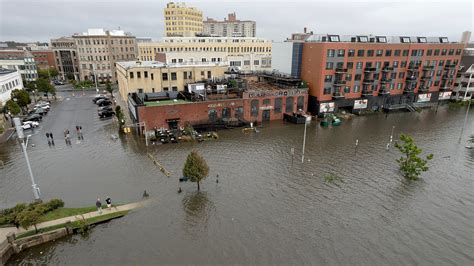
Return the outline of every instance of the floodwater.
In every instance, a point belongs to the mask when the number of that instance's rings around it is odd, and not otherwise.
[[[126,203],[139,200],[145,188],[153,199],[145,208],[133,211],[125,217],[96,227],[86,236],[77,235],[31,249],[12,258],[10,264],[158,264],[350,264],[369,265],[402,264],[443,265],[447,264],[470,265],[474,264],[474,182],[474,150],[465,149],[468,134],[474,133],[474,114],[470,114],[462,143],[457,144],[466,109],[441,106],[438,111],[425,110],[421,113],[394,113],[356,117],[335,128],[321,128],[315,122],[307,127],[305,162],[301,163],[302,141],[304,126],[274,122],[264,125],[259,133],[245,134],[239,129],[219,132],[220,140],[193,144],[189,143],[150,146],[149,150],[173,175],[166,178],[148,158],[143,143],[129,136],[113,141],[110,136],[116,132],[113,122],[97,120],[90,96],[60,101],[53,109],[32,138],[35,147],[29,147],[32,166],[44,199],[58,197],[64,199],[67,206],[93,205],[96,198],[109,196],[116,202]],[[12,141],[0,148],[0,158],[6,165],[0,176],[0,207],[13,206],[17,201],[31,201],[31,187],[20,148]],[[418,182],[408,182],[399,176],[395,159],[400,156],[395,149],[385,150],[393,125],[395,136],[402,132],[412,135],[425,154],[433,153],[435,157],[429,164],[430,168]],[[177,194],[178,181],[185,158],[192,149],[197,149],[209,163],[210,173],[197,194],[195,183],[182,183],[183,193]],[[71,129],[78,123],[83,124],[85,141],[67,147],[59,136],[66,126]],[[49,129],[57,131],[56,149],[49,149],[43,133]],[[324,181],[325,174],[335,174],[343,180],[328,184]],[[296,154],[292,161],[291,148],[295,148]],[[360,145],[355,153],[356,138]]]

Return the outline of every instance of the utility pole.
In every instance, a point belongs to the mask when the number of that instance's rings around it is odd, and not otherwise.
[[[95,69],[95,65],[93,64],[92,63],[93,67],[94,76],[96,91],[96,93],[99,93],[98,85],[97,80],[97,74]]]
[[[460,143],[462,139],[463,133],[467,120],[470,107],[472,99],[472,95],[471,98],[468,102],[468,106],[466,112],[465,118],[461,130],[460,136],[458,140],[458,143]],[[472,74],[470,74],[464,98],[464,100],[467,96],[467,91],[469,90],[472,78]]]
[[[28,138],[32,135],[28,135],[25,141],[25,136],[23,130],[21,126],[21,122],[19,118],[15,117],[16,118],[13,118],[15,125],[17,134],[21,144],[23,152],[27,165],[32,184],[33,193],[35,201],[39,201],[40,199],[40,191],[38,186],[36,185],[31,167],[27,151]]]
[[[307,124],[307,120],[305,119],[304,135],[303,141],[302,156],[302,163],[304,163],[304,156],[305,150],[306,134]]]

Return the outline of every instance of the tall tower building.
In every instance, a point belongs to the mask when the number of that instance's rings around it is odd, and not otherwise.
[[[469,31],[465,31],[462,33],[461,40],[460,42],[466,44],[470,42],[471,32]]]
[[[164,10],[165,26],[165,33],[166,37],[171,37],[175,36],[180,37],[193,37],[197,34],[202,33],[203,29],[203,20],[202,11],[199,10],[193,7],[187,7],[185,3],[179,3],[169,2]]]

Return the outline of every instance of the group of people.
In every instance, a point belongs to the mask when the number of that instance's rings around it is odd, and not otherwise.
[[[99,215],[100,214],[102,214],[102,204],[100,198],[98,198],[96,202],[96,206],[98,210]],[[108,210],[109,209],[112,207],[112,202],[110,197],[107,197],[105,200]]]
[[[67,146],[68,145],[72,145],[69,129],[65,129],[64,132],[64,138]],[[53,146],[55,145],[54,140],[53,133],[51,132],[47,132],[46,135],[48,143],[49,146],[53,145]],[[84,140],[84,138],[82,130],[82,126],[76,125],[76,131],[78,139],[79,140]]]
[[[53,134],[52,132],[47,132],[46,135],[48,143],[49,146],[53,145],[53,146],[55,145],[54,141]]]

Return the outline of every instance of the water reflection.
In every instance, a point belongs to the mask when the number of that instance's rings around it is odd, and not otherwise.
[[[209,198],[208,192],[204,191],[200,191],[198,192],[188,192],[182,200],[183,208],[185,215],[183,223],[183,228],[188,234],[194,238],[198,238],[199,235],[206,232],[208,228],[209,223],[209,219],[212,215],[215,210],[214,204]]]

